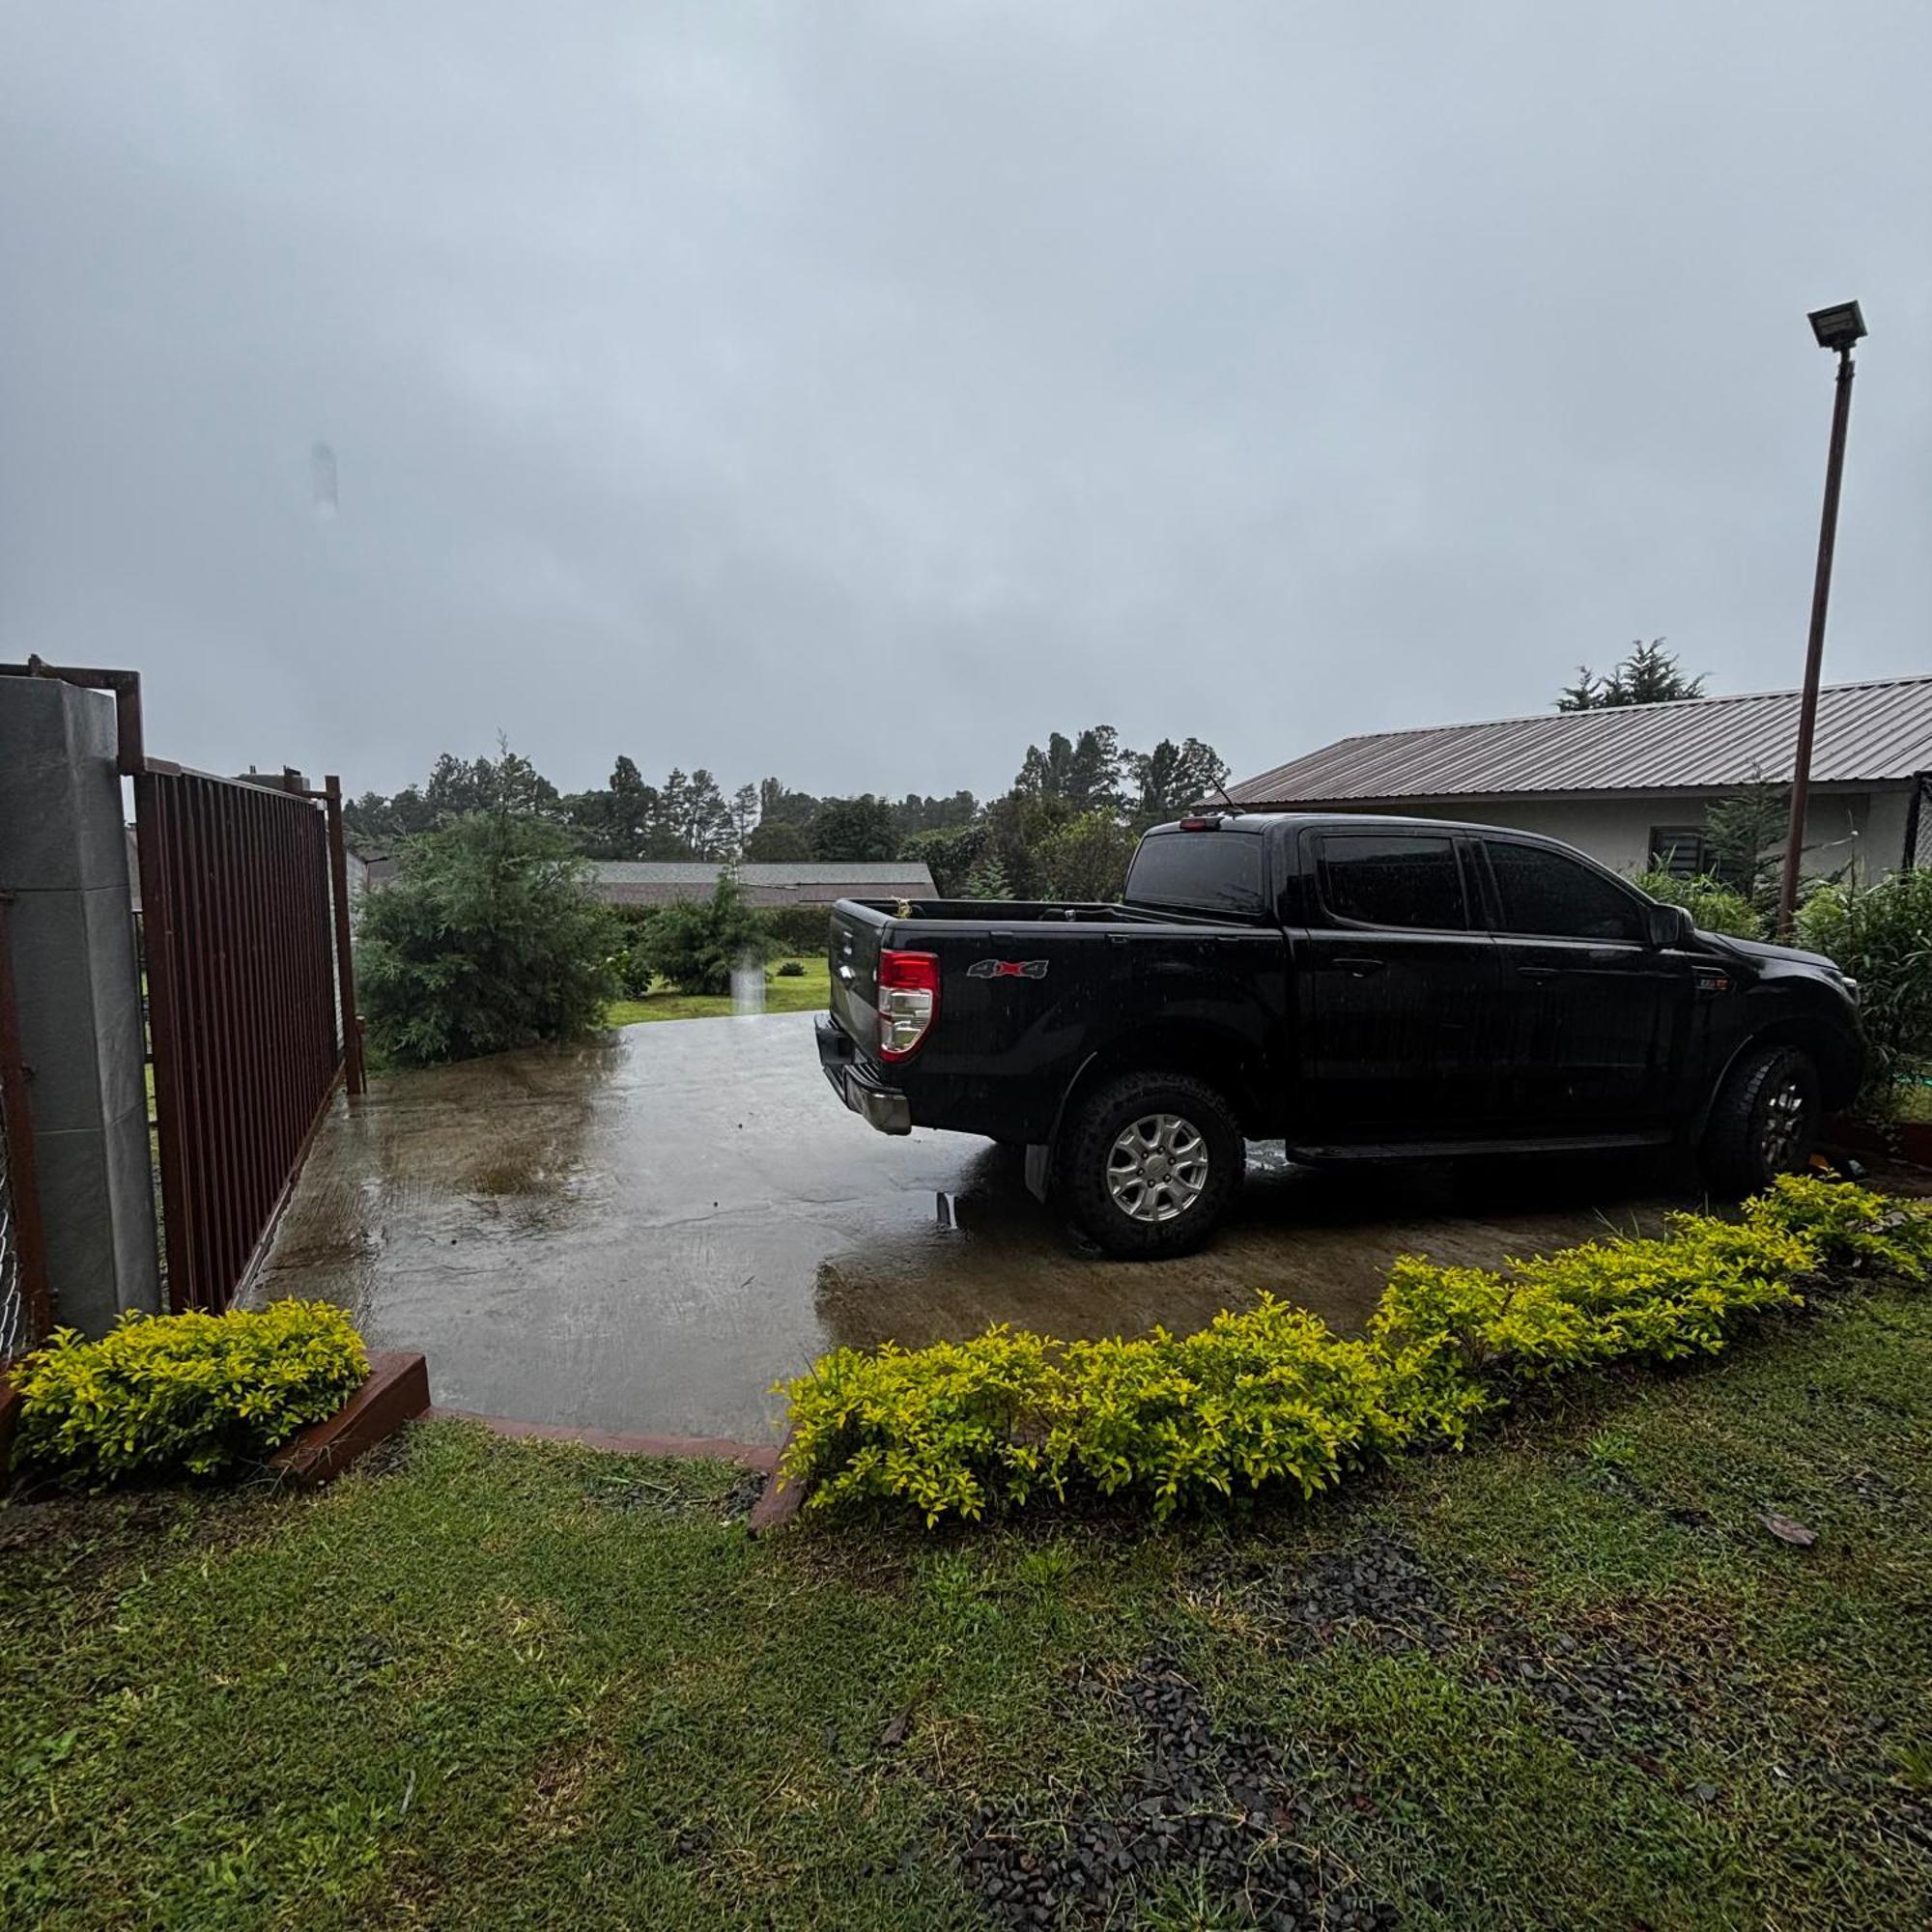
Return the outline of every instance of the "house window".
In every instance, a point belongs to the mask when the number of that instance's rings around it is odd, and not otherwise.
[[[1709,840],[1700,826],[1664,826],[1652,828],[1650,834],[1650,868],[1683,878],[1717,874],[1718,860]]]

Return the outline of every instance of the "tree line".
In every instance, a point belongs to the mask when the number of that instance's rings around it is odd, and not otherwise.
[[[1009,790],[984,803],[963,788],[950,795],[814,796],[772,777],[726,791],[710,770],[674,768],[654,783],[629,755],[618,755],[605,786],[565,794],[526,757],[499,742],[496,757],[440,755],[424,781],[390,795],[368,791],[345,807],[346,824],[358,845],[383,847],[478,812],[509,810],[557,826],[585,859],[648,861],[844,862],[916,861],[929,866],[941,894],[990,897],[1058,896],[1101,899],[1117,895],[1139,832],[1215,794],[1229,771],[1210,746],[1198,739],[1161,740],[1146,753],[1124,747],[1115,726],[1099,724],[1028,746]]]

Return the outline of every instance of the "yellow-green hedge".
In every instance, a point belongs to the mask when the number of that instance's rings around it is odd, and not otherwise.
[[[100,1340],[89,1341],[71,1328],[57,1331],[48,1344],[14,1366],[11,1379],[22,1400],[14,1455],[17,1463],[95,1485],[130,1473],[183,1469],[198,1475],[263,1459],[306,1426],[332,1413],[365,1380],[369,1367],[361,1338],[342,1310],[325,1302],[290,1299],[254,1311],[128,1318]]]
[[[1932,1214],[1921,1207],[1814,1179],[1786,1178],[1734,1220],[1676,1214],[1663,1237],[1593,1243],[1491,1271],[1400,1259],[1363,1339],[1339,1339],[1316,1318],[1264,1295],[1253,1310],[1222,1314],[1197,1334],[1065,1343],[998,1325],[971,1342],[833,1352],[786,1385],[793,1430],[782,1466],[786,1482],[810,1484],[816,1509],[868,1501],[910,1504],[930,1523],[1079,1491],[1142,1495],[1161,1518],[1184,1501],[1287,1485],[1310,1495],[1356,1465],[1424,1442],[1462,1444],[1472,1422],[1528,1382],[1629,1357],[1665,1360],[1719,1350],[1745,1318],[1798,1302],[1807,1281],[1866,1266],[1922,1283],[1932,1271]]]

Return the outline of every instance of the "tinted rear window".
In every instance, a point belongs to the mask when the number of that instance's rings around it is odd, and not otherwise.
[[[1339,918],[1371,926],[1433,930],[1465,930],[1467,923],[1461,871],[1453,840],[1445,837],[1336,835],[1321,838],[1319,863],[1321,899],[1329,912]]]
[[[1267,911],[1264,840],[1251,834],[1209,831],[1151,837],[1143,840],[1129,872],[1125,895],[1132,902],[1195,910],[1221,916],[1257,917]]]

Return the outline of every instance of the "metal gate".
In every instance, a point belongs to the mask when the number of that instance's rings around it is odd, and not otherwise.
[[[1908,810],[1902,865],[1905,869],[1932,867],[1932,774],[1920,773],[1916,777]]]
[[[355,1028],[338,1025],[336,939],[329,831],[340,810],[320,810],[311,794],[189,772],[147,760],[134,781],[168,1287],[173,1307],[225,1308],[270,1228],[347,1059],[354,1060]]]
[[[170,1307],[219,1311],[228,1305],[266,1244],[339,1079],[355,1094],[363,1090],[360,1036],[355,1011],[340,785],[334,776],[317,792],[287,772],[281,786],[192,771],[144,753],[138,674],[42,666],[33,673],[109,690],[117,700],[120,771],[133,780],[144,959],[160,1187],[163,1261]]]

